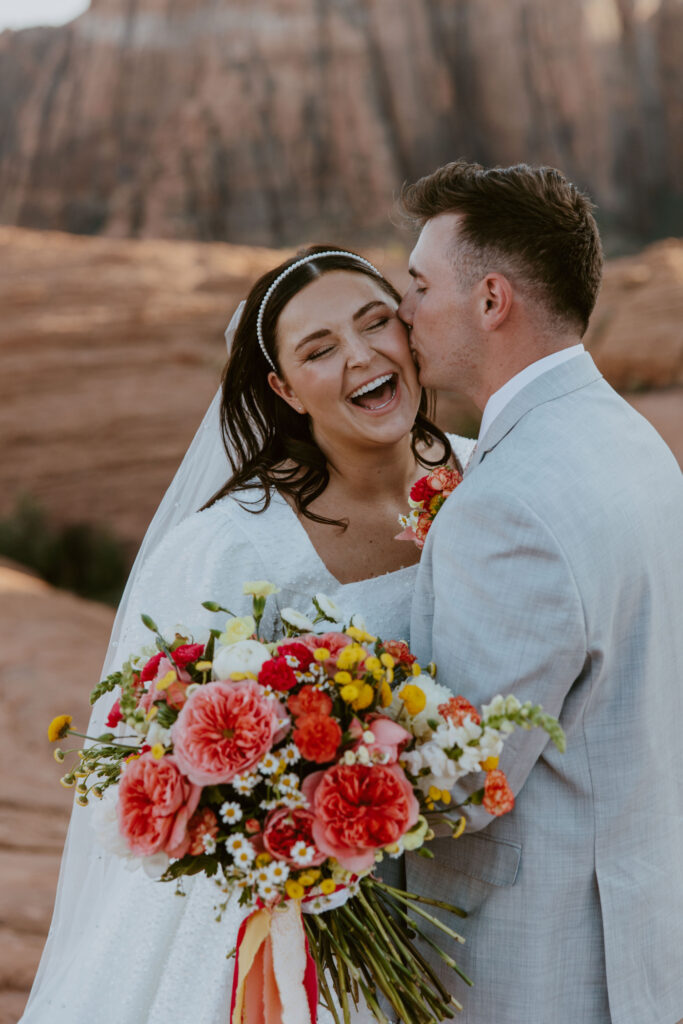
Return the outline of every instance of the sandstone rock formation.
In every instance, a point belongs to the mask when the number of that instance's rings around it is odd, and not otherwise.
[[[166,0],[92,0],[91,9],[67,26],[0,35],[0,222],[94,234],[222,240],[252,244],[287,244],[323,234],[356,241],[385,235],[392,194],[400,184],[460,155],[488,163],[545,162],[560,166],[597,198],[603,220],[629,233],[672,232],[683,191],[680,93],[682,77],[683,2],[677,0],[405,0]]]

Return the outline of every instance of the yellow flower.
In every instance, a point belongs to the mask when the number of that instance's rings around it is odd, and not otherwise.
[[[195,668],[199,671],[207,671],[211,669],[212,665],[211,661],[200,661],[196,663]]]
[[[259,853],[255,859],[255,863],[257,867],[263,867],[270,863],[273,859],[271,855],[267,852]]]
[[[396,665],[394,659],[389,653],[383,652],[380,657],[380,660],[383,665],[388,668],[392,668]]]
[[[350,644],[341,650],[337,657],[337,667],[341,670],[347,670],[356,668],[365,657],[365,650],[357,644]]]
[[[416,661],[412,666],[412,675],[416,677],[422,675],[422,670],[419,664]]]
[[[352,683],[352,677],[350,673],[346,671],[338,671],[334,676],[334,681],[337,683],[342,685]]]
[[[482,771],[489,772],[497,768],[500,759],[496,756],[492,756],[484,760],[481,764]]]
[[[145,717],[146,721],[150,721],[154,719],[158,714],[158,709],[157,705],[153,704],[150,708]]]
[[[66,788],[72,788],[75,784],[75,777],[70,773],[60,778],[60,784]]]
[[[391,689],[389,685],[386,681],[383,681],[380,690],[380,702],[384,708],[388,707],[391,705],[393,697]]]
[[[416,715],[425,709],[426,703],[426,697],[424,692],[421,688],[414,684],[406,684],[399,693],[399,697],[404,703],[405,708],[409,715]]]
[[[177,681],[176,671],[170,670],[156,683],[156,690],[161,691],[167,690],[173,682]]]
[[[164,747],[162,743],[157,743],[152,746],[151,751],[150,751],[152,755],[156,760],[160,760],[164,755]]]
[[[276,593],[280,593],[280,589],[274,584],[264,580],[243,582],[243,593],[246,595],[251,595],[255,597],[260,597],[264,598]]]
[[[64,751],[59,748],[57,748],[53,751],[53,755],[56,762],[61,763],[64,761],[65,757]]]
[[[320,884],[320,888],[321,892],[325,895],[331,895],[336,889],[336,884],[333,879],[329,878],[325,878]]]
[[[362,710],[368,707],[372,702],[374,698],[374,689],[369,683],[364,683],[357,698],[353,703],[354,710]]]
[[[424,816],[420,815],[415,825],[411,830],[404,834],[402,840],[405,851],[413,851],[421,847],[428,837],[430,831],[427,820]]]
[[[315,650],[314,655],[314,660],[321,662],[327,660],[330,656],[330,650],[324,647],[320,647]]]
[[[431,801],[439,801],[441,798],[441,789],[433,785],[429,787],[429,792],[428,796]]]
[[[346,633],[359,643],[374,642],[377,638],[371,635],[364,630],[354,626],[350,626],[346,629]]]
[[[447,790],[443,790],[441,794],[441,802],[447,806],[451,803],[452,799],[451,793]]]
[[[219,637],[219,643],[226,646],[248,639],[252,636],[256,628],[256,623],[252,615],[236,617],[228,621],[225,630]]]
[[[367,658],[365,664],[366,671],[375,672],[381,669],[381,661],[374,655]]]
[[[340,691],[340,695],[345,702],[350,703],[358,699],[359,695],[359,691],[357,686],[352,684],[347,684],[342,687]]]
[[[463,833],[465,829],[466,825],[466,820],[464,816],[461,816],[452,834],[452,838],[456,839],[460,837]]]
[[[288,896],[292,899],[302,899],[305,894],[305,889],[299,882],[293,879],[288,879],[285,885],[285,889]]]
[[[302,885],[306,887],[312,886],[320,876],[321,872],[318,870],[309,870],[299,875],[299,880]]]
[[[49,725],[47,734],[49,742],[54,742],[65,737],[69,733],[72,720],[72,716],[64,714],[54,718]]]

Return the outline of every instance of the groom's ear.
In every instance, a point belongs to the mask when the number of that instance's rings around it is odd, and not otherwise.
[[[508,278],[498,273],[489,273],[482,281],[480,287],[480,304],[481,326],[486,332],[491,332],[500,328],[509,316],[513,302],[513,288]]]

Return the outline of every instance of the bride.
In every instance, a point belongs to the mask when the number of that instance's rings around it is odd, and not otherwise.
[[[261,277],[249,294],[236,327],[222,386],[146,536],[118,615],[104,672],[116,670],[128,655],[150,641],[139,614],[150,614],[164,634],[179,626],[201,640],[217,622],[201,603],[214,600],[239,615],[249,611],[241,583],[266,578],[281,587],[269,609],[292,607],[307,614],[312,596],[321,591],[339,607],[345,621],[359,612],[373,631],[388,638],[407,638],[419,550],[393,540],[411,485],[433,465],[466,462],[474,442],[444,434],[426,418],[427,400],[419,386],[405,328],[397,316],[400,294],[369,262],[351,252],[313,247]],[[53,923],[22,1024],[227,1024],[234,959],[229,959],[244,912],[233,900],[216,922],[217,888],[203,876],[184,880],[182,896],[101,849],[94,839],[88,810],[75,808],[64,857]],[[102,731],[107,708],[95,707],[89,735]],[[320,1024],[332,1019],[321,1007]]]

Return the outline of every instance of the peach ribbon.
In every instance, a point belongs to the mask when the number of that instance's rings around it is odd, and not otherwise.
[[[310,955],[301,915],[300,901],[290,900],[274,910],[263,908],[254,912],[243,922],[238,936],[230,1015],[230,1024],[315,1024],[317,1017],[317,979],[315,965]]]

